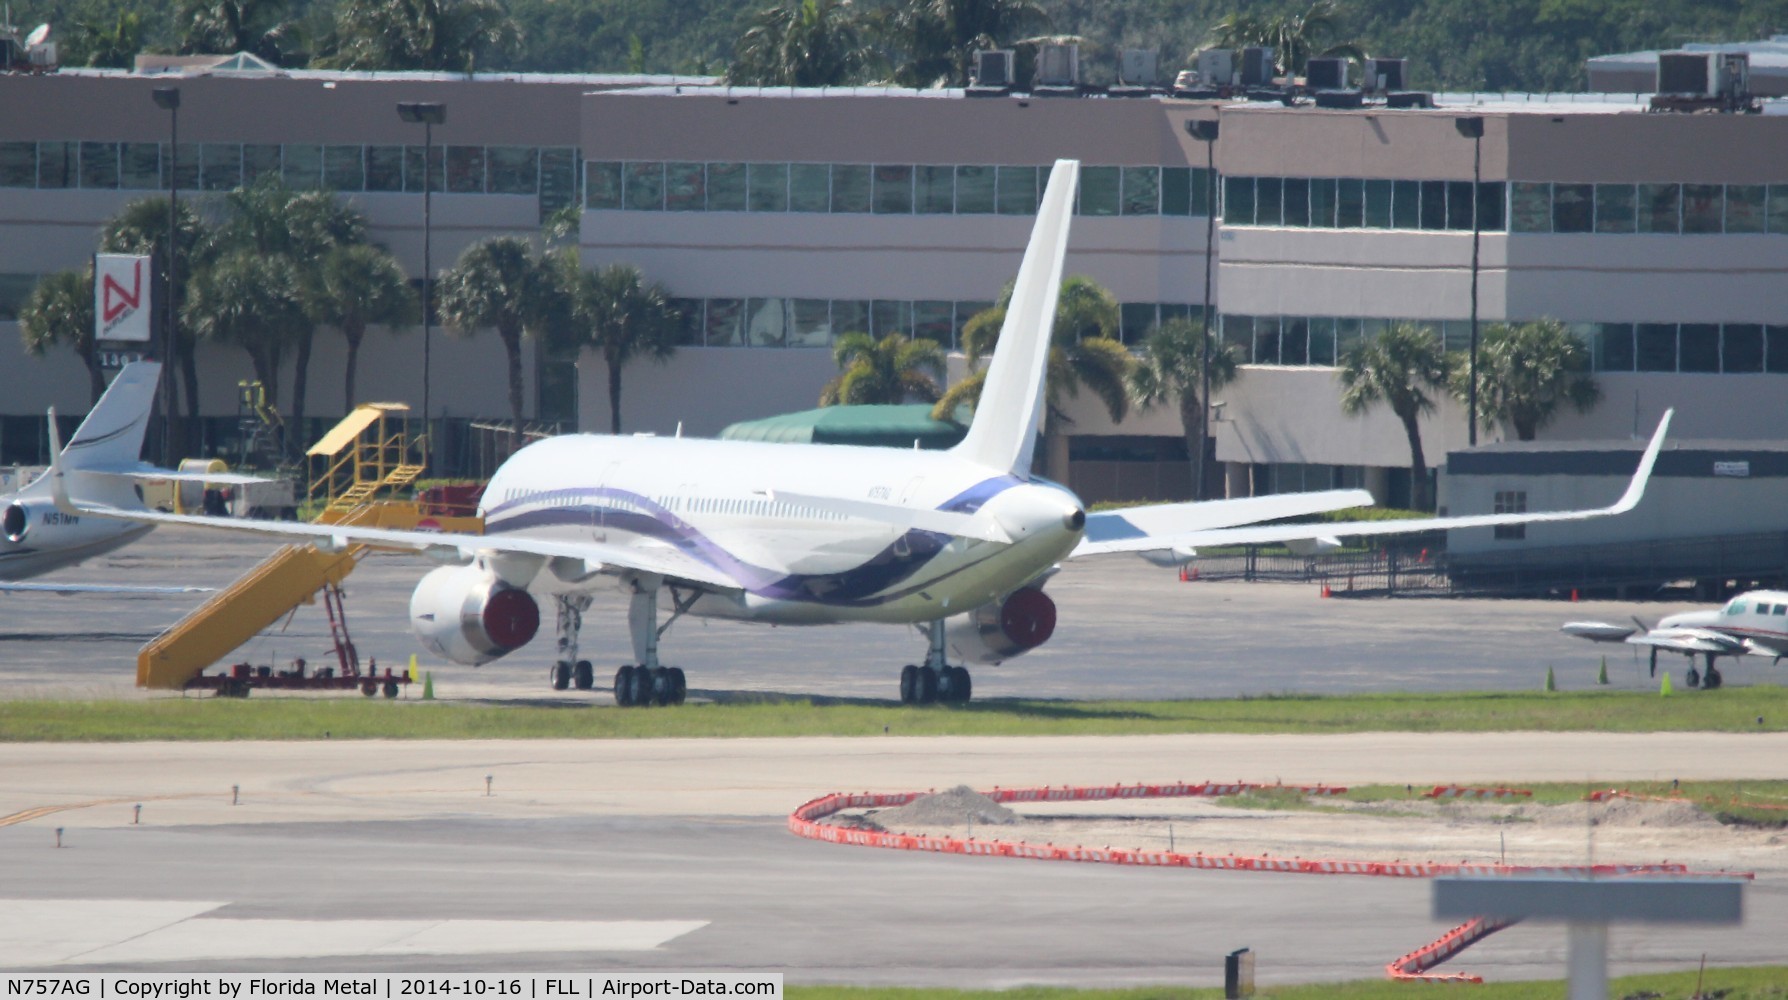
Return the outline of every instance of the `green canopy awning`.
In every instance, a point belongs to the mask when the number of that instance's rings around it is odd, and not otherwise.
[[[960,423],[932,420],[930,404],[901,404],[897,405],[845,405],[821,408],[732,424],[720,432],[721,439],[789,443],[807,443],[912,448],[916,440],[922,449],[945,449],[959,443],[967,431]]]

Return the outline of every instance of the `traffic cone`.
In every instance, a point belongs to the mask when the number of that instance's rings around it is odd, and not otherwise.
[[[1607,671],[1607,660],[1605,654],[1601,659],[1600,669],[1597,680],[1598,685],[1607,685],[1610,683]]]
[[[1186,566],[1182,565],[1179,571],[1179,581],[1183,583],[1185,582],[1189,582],[1188,570]]]
[[[1672,694],[1672,686],[1670,674],[1667,669],[1663,674],[1660,686],[1660,696],[1667,697]]]
[[[422,700],[435,700],[432,678],[432,672],[428,672],[424,674],[423,685]]]
[[[1570,595],[1570,600],[1573,604],[1579,602],[1579,593],[1577,589],[1573,588]]]
[[[1556,687],[1555,677],[1553,668],[1549,664],[1546,676],[1544,687],[1545,692],[1556,692]]]

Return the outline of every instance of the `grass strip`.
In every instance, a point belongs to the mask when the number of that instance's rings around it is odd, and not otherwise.
[[[1352,812],[1336,803],[1338,799],[1361,803],[1427,803],[1434,800],[1442,810],[1456,803],[1498,803],[1512,808],[1525,804],[1559,805],[1580,804],[1589,815],[1593,808],[1585,803],[1587,793],[1615,788],[1645,798],[1679,800],[1728,825],[1776,829],[1788,828],[1788,780],[1725,781],[1661,781],[1621,782],[1616,784],[1485,782],[1472,787],[1506,787],[1532,791],[1532,796],[1490,800],[1462,798],[1427,799],[1426,794],[1433,786],[1385,785],[1356,786],[1337,796],[1308,796],[1292,789],[1265,788],[1217,800],[1222,805],[1237,808],[1294,811]]]
[[[943,989],[790,985],[784,989],[787,1000],[970,1000],[975,997],[996,1000],[1217,1000],[1224,995],[1221,988],[1147,987],[1119,989],[1025,988],[979,991]],[[1691,1000],[1700,975],[1702,997],[1730,1000],[1788,1000],[1788,966],[1709,968],[1704,975],[1691,971],[1621,977],[1610,982],[1611,997],[1653,1000]],[[1263,988],[1253,995],[1260,1000],[1408,1000],[1412,990],[1422,992],[1421,985],[1379,980],[1363,980],[1350,982]],[[1473,1000],[1556,1000],[1566,994],[1563,980],[1485,983],[1461,989]],[[1458,961],[1461,968],[1470,968],[1469,952]]]
[[[1788,730],[1788,687],[1759,686],[1661,696],[1639,692],[1562,692],[1379,694],[1164,701],[1053,701],[993,699],[955,707],[906,707],[890,702],[730,694],[718,701],[670,708],[626,709],[586,702],[516,704],[372,699],[344,696],[61,701],[35,700],[0,702],[0,742],[174,740],[649,738],[917,735],[1017,736],[1194,733],[1288,734],[1292,733],[1552,731],[1649,732],[1682,731],[1769,732]]]

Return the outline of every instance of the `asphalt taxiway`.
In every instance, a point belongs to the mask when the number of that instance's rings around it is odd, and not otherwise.
[[[1661,776],[1767,777],[1777,773],[1788,735],[1364,734],[1345,736],[1209,736],[582,741],[346,742],[0,746],[0,966],[80,970],[774,970],[797,982],[905,983],[995,987],[1024,983],[1217,983],[1222,953],[1245,945],[1259,952],[1262,983],[1378,976],[1385,962],[1438,936],[1424,881],[1140,869],[891,852],[798,840],[784,830],[787,810],[824,791],[1150,780],[1193,776],[1320,781],[1628,780]],[[1788,881],[1771,872],[1749,887],[1743,928],[1618,930],[1613,937],[1616,971],[1690,967],[1704,951],[1715,965],[1780,961],[1780,928],[1788,924]],[[1461,964],[1494,978],[1556,976],[1563,965],[1559,929],[1519,926],[1473,949]]]
[[[1651,618],[1694,605],[1519,600],[1321,599],[1316,585],[1178,582],[1175,574],[1126,555],[1070,562],[1047,586],[1059,606],[1053,640],[1016,660],[974,670],[976,697],[1113,698],[1218,697],[1289,692],[1537,690],[1551,665],[1563,687],[1592,685],[1604,655],[1614,687],[1656,689],[1642,656],[1623,646],[1598,646],[1558,633],[1561,623],[1579,618],[1623,622],[1634,613]],[[923,656],[923,639],[910,628],[872,625],[784,628],[684,619],[668,630],[661,645],[666,662],[684,667],[698,696],[770,692],[893,700],[900,666]],[[0,593],[0,697],[132,697],[136,648],[202,601],[202,595],[161,597]],[[597,691],[554,693],[546,683],[552,647],[550,604],[542,610],[547,627],[531,646],[478,669],[422,659],[442,697],[611,700],[607,689],[616,667],[631,659],[622,594],[604,591],[584,618],[583,655],[597,666]],[[183,528],[163,528],[127,549],[49,578],[79,582],[173,583],[223,586],[273,549],[267,541]],[[349,620],[362,657],[390,667],[421,651],[408,631],[408,599],[430,564],[414,555],[373,554],[347,580]],[[239,651],[235,658],[282,667],[298,655],[317,665],[329,662],[328,629],[321,605],[309,606]],[[1721,665],[1730,685],[1788,677],[1788,671],[1756,657]],[[1681,676],[1684,660],[1666,655],[1660,664]]]

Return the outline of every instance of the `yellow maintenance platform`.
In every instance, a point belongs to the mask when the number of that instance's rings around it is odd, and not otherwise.
[[[371,547],[357,544],[332,552],[311,544],[286,544],[138,651],[137,685],[144,688],[182,689],[211,666],[327,588],[338,588]],[[323,505],[319,523],[411,530],[419,528],[476,534],[482,532],[482,520],[475,517],[428,516],[416,502],[377,498],[411,486],[425,468],[415,443],[408,439],[401,425],[394,430],[388,422],[392,414],[408,410],[404,404],[361,405],[306,453],[325,467],[311,480],[310,499]]]

